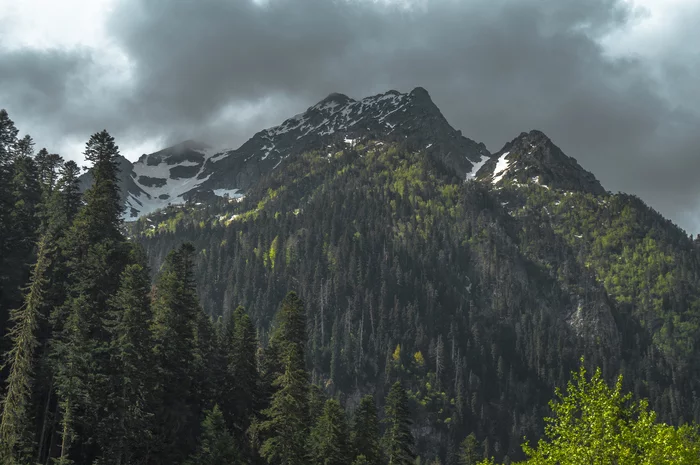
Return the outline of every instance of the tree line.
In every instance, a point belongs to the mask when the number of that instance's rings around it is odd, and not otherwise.
[[[18,139],[6,112],[1,112],[0,164],[2,211],[2,310],[10,309],[7,323],[0,428],[0,460],[8,465],[43,464],[316,464],[331,465],[439,463],[443,460],[464,465],[492,462],[490,450],[470,433],[449,457],[419,456],[414,429],[416,394],[399,380],[391,383],[380,410],[375,396],[362,396],[348,418],[348,403],[328,384],[312,373],[314,342],[309,337],[308,311],[296,292],[286,293],[267,333],[255,325],[243,307],[228,306],[215,319],[203,311],[197,291],[196,248],[188,242],[175,246],[167,255],[153,278],[144,249],[125,237],[118,183],[118,147],[106,130],[93,135],[85,146],[85,158],[91,163],[92,185],[81,196],[78,186],[78,165],[42,150],[34,157],[30,138]],[[686,463],[697,458],[697,431],[689,426],[676,428],[657,423],[644,404],[628,406],[619,386],[610,391],[599,372],[588,382],[582,371],[558,404],[552,404],[554,427],[545,431],[554,440],[539,442],[537,449],[523,448],[531,463],[561,463],[577,449],[593,450],[602,464],[629,444],[626,460],[654,457],[655,463]],[[406,358],[398,344],[389,356],[394,370],[403,371]],[[419,351],[412,355],[414,368],[426,364]],[[601,421],[602,427],[591,432],[581,426]],[[596,406],[581,417],[575,411],[585,405]]]

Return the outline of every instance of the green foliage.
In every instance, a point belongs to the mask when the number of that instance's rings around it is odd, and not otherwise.
[[[385,415],[384,423],[386,424],[384,436],[384,449],[389,465],[403,465],[412,464],[416,456],[414,449],[414,440],[410,430],[411,422],[411,416],[408,406],[408,399],[404,390],[400,382],[396,382],[392,386],[386,400]]]
[[[152,420],[156,391],[153,369],[156,361],[151,350],[153,343],[149,327],[152,317],[150,302],[150,280],[147,269],[142,264],[136,263],[127,266],[122,274],[119,289],[110,302],[112,310],[108,318],[107,327],[111,334],[110,359],[113,366],[110,383],[114,392],[107,406],[108,415],[103,416],[103,428],[110,437],[104,440],[108,445],[105,455],[117,463],[129,463],[145,457],[150,446],[152,446],[154,427]]]
[[[270,407],[262,411],[265,419],[260,425],[260,431],[265,438],[260,448],[260,454],[269,464],[296,465],[307,464],[308,415],[307,400],[307,375],[303,367],[302,353],[299,346],[294,344],[287,344],[284,350],[283,361],[284,371],[274,382],[277,391],[273,394]]]
[[[0,419],[0,457],[4,463],[21,463],[30,461],[35,451],[36,443],[32,422],[32,390],[36,369],[36,351],[39,346],[38,335],[39,322],[45,302],[44,297],[47,284],[46,273],[50,264],[49,249],[53,246],[45,236],[39,243],[38,256],[26,294],[24,306],[11,312],[11,321],[15,324],[8,334],[13,346],[6,356],[5,366],[9,367],[9,373],[5,381],[7,387],[2,404],[2,415]]]
[[[582,364],[577,373],[573,373],[573,380],[568,383],[566,395],[557,390],[557,398],[549,404],[555,416],[546,419],[545,433],[548,439],[540,439],[536,450],[525,444],[522,448],[529,457],[528,464],[624,464],[679,464],[688,464],[700,463],[700,435],[697,429],[686,425],[679,428],[657,423],[655,413],[649,410],[646,401],[633,402],[630,394],[623,394],[621,376],[612,388],[606,384],[598,368],[589,380]]]
[[[368,465],[380,465],[382,462],[382,453],[380,441],[379,426],[375,401],[373,396],[367,395],[362,398],[358,407],[354,414],[354,418],[352,430],[352,444],[357,459],[362,456]]]
[[[318,465],[348,465],[352,458],[351,445],[349,444],[348,429],[345,413],[340,404],[336,399],[330,399],[325,402],[322,413],[311,430],[310,435],[309,442],[311,454],[311,463]]]
[[[483,456],[480,450],[480,446],[474,434],[471,433],[461,442],[458,459],[459,465],[475,465],[480,462],[480,460]]]
[[[242,463],[232,435],[228,431],[226,427],[222,412],[216,404],[212,410],[205,412],[205,418],[202,423],[202,431],[199,445],[196,452],[188,462],[188,465],[236,465]]]

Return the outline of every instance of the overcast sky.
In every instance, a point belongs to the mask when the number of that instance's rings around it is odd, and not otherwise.
[[[31,133],[39,145],[78,160],[89,135],[106,127],[116,138],[124,155],[131,159],[184,139],[197,138],[221,147],[236,147],[259,130],[279,123],[335,91],[358,98],[392,89],[406,92],[419,85],[426,88],[451,124],[495,152],[521,132],[539,128],[601,180],[607,190],[633,192],[691,233],[700,233],[700,30],[700,1],[694,0],[71,0],[0,0],[0,107],[6,108],[22,133]]]

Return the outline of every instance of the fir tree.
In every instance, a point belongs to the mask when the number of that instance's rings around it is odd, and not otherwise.
[[[109,447],[108,440],[99,434],[100,419],[112,393],[109,383],[112,373],[110,354],[111,335],[107,327],[109,300],[118,290],[120,276],[129,259],[129,247],[121,231],[121,208],[117,180],[119,152],[114,140],[105,130],[92,136],[86,145],[85,156],[92,163],[93,183],[85,193],[85,204],[78,212],[65,240],[66,265],[69,279],[67,300],[62,313],[66,318],[55,347],[57,366],[57,384],[62,410],[63,445],[62,456],[67,457],[69,445],[80,440],[80,461],[90,462]]]
[[[458,458],[458,465],[475,465],[484,457],[480,450],[480,446],[473,433],[470,433],[461,443]]]
[[[24,306],[11,312],[11,320],[15,324],[9,334],[13,346],[6,358],[6,363],[9,368],[9,374],[6,380],[7,389],[2,404],[2,416],[0,420],[0,456],[4,463],[10,464],[14,463],[21,464],[29,462],[32,457],[36,442],[34,436],[32,403],[32,391],[36,366],[36,351],[39,345],[37,332],[43,309],[46,280],[45,274],[50,263],[49,252],[51,245],[45,237],[39,243],[38,257],[32,273],[31,281],[26,293]]]
[[[234,311],[234,323],[232,347],[232,357],[229,362],[234,381],[234,390],[233,394],[234,404],[234,420],[236,431],[245,432],[250,425],[250,420],[259,404],[257,396],[257,388],[259,384],[259,379],[257,365],[257,353],[258,345],[256,331],[249,317],[241,306]]]
[[[359,455],[353,460],[352,465],[370,465],[370,463],[367,458],[363,455]]]
[[[21,289],[29,279],[30,271],[30,264],[34,262],[35,247],[38,238],[39,222],[38,212],[41,199],[41,190],[38,180],[38,175],[35,161],[28,155],[16,156],[12,165],[9,192],[11,198],[5,231],[6,250],[2,258],[2,265],[5,277],[5,305],[9,308],[15,308],[21,305],[22,299]]]
[[[202,425],[202,430],[200,442],[196,452],[187,463],[189,465],[235,465],[242,463],[233,437],[227,429],[225,423],[222,412],[216,404],[212,410],[208,411]]]
[[[355,454],[364,456],[369,465],[378,465],[382,462],[381,447],[379,439],[379,427],[375,402],[373,396],[367,395],[362,398],[356,412],[355,410],[352,432],[353,446]]]
[[[412,464],[415,458],[414,447],[414,440],[410,430],[411,420],[407,395],[400,382],[396,382],[391,388],[386,400],[385,411],[385,418],[386,428],[384,436],[385,450],[389,465],[401,465]]]
[[[323,412],[312,429],[310,437],[310,446],[312,463],[319,465],[349,465],[352,459],[351,448],[348,439],[348,429],[345,414],[339,402],[335,399],[328,399],[324,405]]]
[[[283,300],[275,317],[275,326],[270,337],[269,346],[269,364],[274,365],[274,359],[276,354],[276,367],[269,367],[270,371],[279,374],[282,367],[282,359],[279,357],[284,357],[286,345],[290,344],[297,345],[300,349],[302,354],[305,354],[306,338],[306,323],[304,310],[302,301],[294,291],[290,291]]]
[[[260,451],[261,456],[270,464],[293,465],[308,464],[307,454],[308,424],[307,395],[308,381],[306,372],[303,368],[302,354],[299,346],[295,344],[288,344],[285,349],[284,372],[274,381],[274,386],[277,390],[272,398],[270,407],[262,412],[265,419],[260,425],[260,432],[267,438],[263,441]]]
[[[131,463],[134,459],[144,455],[144,451],[148,448],[152,431],[152,410],[154,406],[154,378],[152,374],[154,359],[151,350],[152,343],[149,325],[151,320],[150,297],[150,280],[147,268],[142,264],[136,263],[126,267],[121,277],[119,290],[110,302],[111,310],[108,319],[108,328],[112,335],[111,340],[110,355],[113,367],[111,384],[113,391],[109,406],[110,416],[104,419],[102,423],[103,434],[110,435],[109,447],[104,454],[106,458],[105,463]]]
[[[193,441],[198,421],[198,413],[194,398],[197,389],[196,380],[196,334],[199,315],[201,311],[197,298],[193,275],[194,259],[194,247],[187,242],[168,255],[156,282],[153,303],[153,320],[151,327],[154,343],[153,350],[156,360],[158,375],[157,389],[159,398],[155,421],[158,428],[157,433],[159,463],[174,463],[178,458],[189,454],[194,445]]]

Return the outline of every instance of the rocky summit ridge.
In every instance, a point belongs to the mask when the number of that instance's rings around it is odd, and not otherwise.
[[[573,158],[568,157],[541,132],[523,133],[492,157],[484,144],[473,141],[451,126],[424,88],[418,87],[406,94],[394,90],[357,100],[340,93],[333,93],[301,113],[285,120],[280,125],[260,131],[236,149],[216,150],[202,142],[189,140],[150,154],[144,154],[134,164],[124,158],[120,160],[122,193],[125,207],[125,220],[131,221],[165,207],[190,201],[204,202],[216,196],[241,197],[264,176],[277,169],[283,169],[285,160],[307,151],[352,145],[362,140],[401,142],[424,151],[463,179],[486,180],[495,184],[507,179],[524,182],[528,179],[562,189],[583,190],[596,194],[605,192],[593,175],[581,168]],[[87,172],[81,180],[85,189],[91,181]]]

